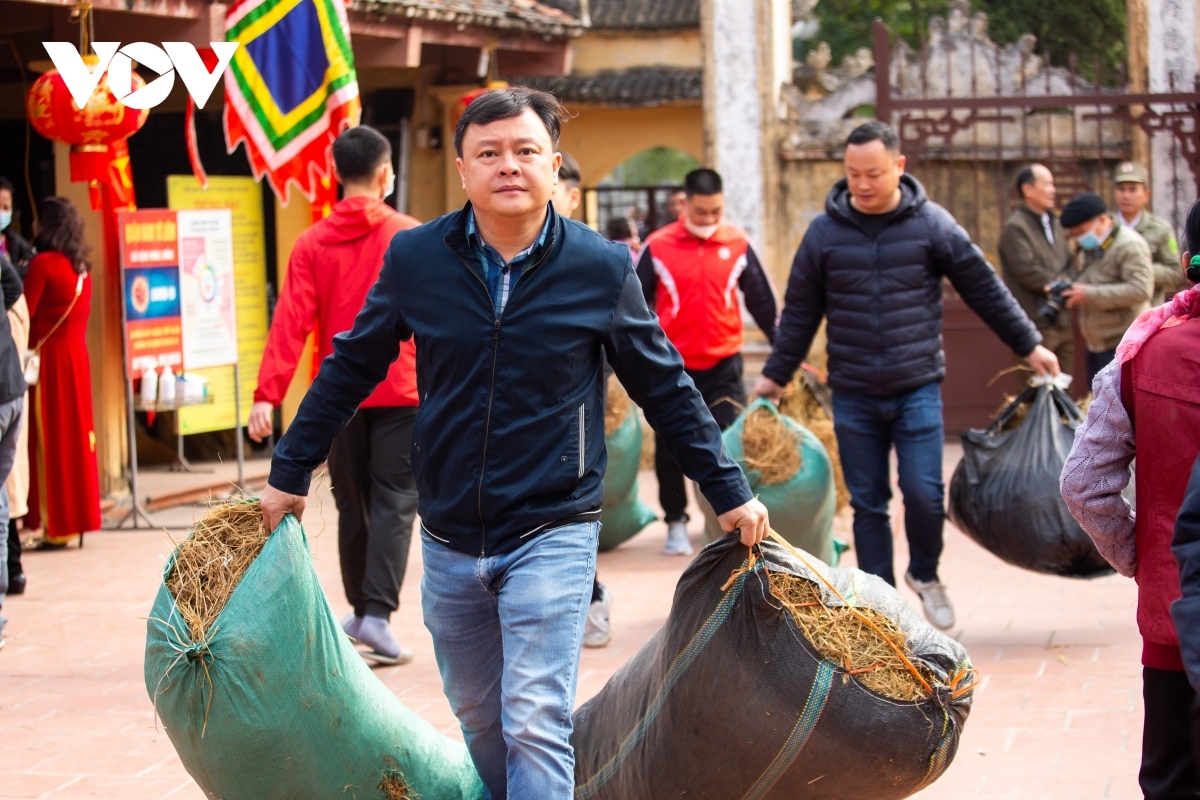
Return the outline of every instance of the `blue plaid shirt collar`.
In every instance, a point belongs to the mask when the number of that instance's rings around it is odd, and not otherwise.
[[[511,289],[545,244],[550,228],[552,215],[548,212],[540,235],[529,247],[519,253],[506,263],[500,253],[484,241],[478,232],[472,208],[468,214],[466,225],[466,234],[468,242],[475,251],[483,270],[486,285],[491,295],[497,317],[501,314],[507,302]]]

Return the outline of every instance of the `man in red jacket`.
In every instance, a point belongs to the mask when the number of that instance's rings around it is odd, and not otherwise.
[[[702,167],[685,176],[686,205],[678,219],[658,229],[647,238],[636,268],[649,307],[656,312],[664,332],[683,358],[685,367],[722,430],[733,423],[746,401],[741,353],[744,327],[737,290],[741,288],[747,309],[770,342],[774,342],[778,314],[776,292],[745,231],[724,222],[723,182],[716,171]],[[657,436],[655,464],[668,533],[664,555],[689,555],[694,551],[688,539],[684,474]]]
[[[282,402],[309,332],[317,330],[321,360],[331,353],[333,337],[350,329],[382,267],[384,253],[396,232],[417,226],[419,222],[390,208],[382,200],[393,192],[395,182],[389,142],[377,130],[362,125],[343,132],[333,144],[333,160],[344,197],[326,218],[302,233],[295,243],[262,360],[248,434],[258,442],[272,433],[272,410]],[[389,627],[390,614],[398,608],[399,593],[405,572],[418,495],[410,462],[412,430],[418,407],[413,340],[406,342],[386,377],[334,442],[328,461],[335,501],[339,512],[338,539],[344,590],[355,611],[342,621],[346,633],[370,649],[364,656],[386,664],[408,663],[414,654],[398,644]]]

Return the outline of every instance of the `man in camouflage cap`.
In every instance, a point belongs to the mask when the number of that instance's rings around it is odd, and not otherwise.
[[[1151,250],[1155,283],[1151,306],[1158,306],[1187,286],[1179,266],[1177,241],[1169,223],[1145,209],[1150,199],[1147,171],[1142,165],[1134,162],[1122,162],[1116,169],[1114,176],[1114,198],[1118,210],[1114,217],[1120,224],[1134,229],[1145,239]]]

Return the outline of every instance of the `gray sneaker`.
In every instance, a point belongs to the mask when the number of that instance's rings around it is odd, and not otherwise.
[[[689,539],[685,521],[676,521],[668,523],[667,540],[663,550],[663,555],[674,556],[691,556],[694,551]]]
[[[382,618],[366,615],[358,631],[357,644],[364,645],[369,650],[359,652],[366,659],[388,665],[400,665],[409,663],[414,657],[413,651],[402,647],[392,634],[388,620]]]
[[[356,640],[363,621],[363,617],[357,616],[352,611],[340,620],[340,624],[345,634],[351,639]]]
[[[919,581],[914,578],[911,573],[905,572],[905,582],[921,599],[925,616],[932,625],[942,630],[948,630],[955,625],[955,614],[944,584],[939,581]]]
[[[610,621],[610,613],[612,601],[611,594],[605,585],[600,584],[601,598],[590,603],[585,625],[583,641],[583,646],[593,648],[603,647],[608,644],[612,637]]]

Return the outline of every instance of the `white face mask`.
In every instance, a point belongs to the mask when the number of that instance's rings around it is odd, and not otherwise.
[[[701,226],[695,225],[685,214],[684,221],[686,229],[693,235],[702,240],[707,240],[713,236],[720,227],[720,223],[706,226]]]
[[[388,181],[385,185],[383,194],[383,198],[386,198],[394,193],[396,184],[396,177],[393,172],[389,177]]]

